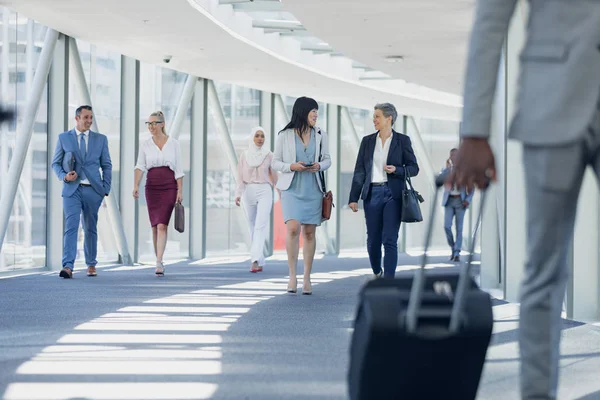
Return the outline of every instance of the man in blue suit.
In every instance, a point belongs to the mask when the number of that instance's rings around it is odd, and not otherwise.
[[[63,243],[63,256],[60,277],[65,278],[72,278],[73,268],[77,250],[77,236],[81,213],[83,214],[84,242],[84,252],[88,276],[96,276],[97,236],[97,228],[98,212],[104,198],[110,193],[112,176],[112,165],[109,153],[107,136],[89,130],[93,120],[92,107],[84,105],[77,108],[75,117],[76,123],[75,129],[60,134],[52,162],[52,167],[58,178],[64,182],[62,193],[65,218],[65,227]]]
[[[387,103],[375,105],[373,123],[378,132],[365,136],[362,140],[356,162],[349,198],[349,208],[357,213],[359,197],[363,199],[367,232],[367,249],[372,269],[376,277],[394,278],[398,255],[397,244],[402,215],[402,198],[406,177],[416,176],[419,171],[417,160],[413,151],[410,138],[393,130],[393,126],[398,115],[394,105]],[[385,251],[382,270],[382,244]]]
[[[452,187],[445,190],[443,196],[442,205],[445,209],[444,227],[448,243],[452,252],[450,261],[460,262],[460,254],[462,246],[463,226],[464,217],[467,209],[471,202],[473,195],[473,190],[468,194],[465,187],[457,188],[455,184]],[[454,148],[450,152],[450,156],[445,169],[441,172],[443,173],[448,169],[452,169],[458,149]],[[456,240],[454,239],[452,229],[453,218],[456,222]]]

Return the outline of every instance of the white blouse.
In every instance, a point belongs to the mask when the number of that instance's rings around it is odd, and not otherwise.
[[[154,142],[152,138],[150,138],[142,143],[139,150],[138,159],[135,168],[145,172],[152,168],[159,167],[169,167],[174,173],[176,180],[184,176],[181,159],[181,150],[179,142],[170,136],[161,151]]]
[[[372,173],[372,183],[380,183],[388,181],[387,172],[383,169],[387,163],[390,147],[393,137],[393,135],[386,139],[384,146],[383,144],[380,135],[377,135],[375,147],[373,156]]]

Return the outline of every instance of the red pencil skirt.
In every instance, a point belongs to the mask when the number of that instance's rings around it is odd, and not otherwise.
[[[170,168],[165,166],[152,168],[148,171],[145,186],[145,193],[150,222],[152,227],[156,226],[160,224],[168,225],[175,205],[177,194],[177,183],[173,172]]]

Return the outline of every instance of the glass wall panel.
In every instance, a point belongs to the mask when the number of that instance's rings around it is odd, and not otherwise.
[[[71,77],[69,97],[69,115],[71,119],[71,128],[75,127],[76,122],[74,118],[77,107],[84,104],[84,89],[89,92],[98,131],[108,138],[109,148],[112,164],[112,190],[117,197],[119,196],[120,168],[120,94],[121,58],[119,54],[113,53],[81,40],[76,40],[77,46],[86,81],[86,87],[80,87],[80,83],[76,79],[76,74],[72,72]],[[118,250],[113,229],[108,220],[107,202],[103,201],[99,211],[98,228],[98,254],[97,258],[99,262],[115,262],[118,258]],[[83,232],[81,222],[78,238],[78,250],[77,263],[84,263],[83,250]]]
[[[46,204],[48,159],[47,148],[47,87],[42,96],[33,129],[33,133],[20,180],[0,257],[0,271],[13,270],[45,266],[46,228]],[[2,105],[16,110],[17,116],[16,121],[0,126],[0,193],[4,193],[8,183],[7,173],[15,146],[16,135],[23,123],[24,112],[28,99],[33,79],[47,28],[5,8],[0,8],[2,23],[0,31],[1,48],[0,57],[0,101]]]
[[[219,139],[217,120],[219,111],[219,105],[210,103],[209,108],[208,130],[207,191],[207,254],[211,255],[229,253],[249,253],[250,235],[243,207],[236,207],[234,202],[235,190],[235,172],[231,167],[227,157],[225,148],[228,144]],[[215,86],[221,107],[237,157],[247,149],[253,127],[258,126],[260,115],[260,91],[221,82],[215,82]],[[270,146],[267,135],[267,146]]]
[[[434,172],[439,173],[445,166],[451,149],[459,145],[459,122],[420,118],[414,118],[425,147]],[[431,249],[450,253],[443,227],[444,223],[444,209],[441,205],[441,193],[439,195],[435,219],[431,245]],[[424,217],[428,218],[433,197],[427,177],[422,168],[418,176],[412,179],[416,189],[422,194],[426,201],[421,205]],[[407,224],[407,249],[419,250],[423,247],[425,224]],[[471,216],[468,212],[464,219],[463,239],[463,248],[466,249],[471,229],[470,220]],[[418,160],[421,166],[427,161],[417,153]],[[416,134],[413,130],[412,125],[408,124],[409,133]],[[477,207],[478,198],[476,195],[472,206]]]
[[[339,202],[341,206],[340,233],[340,249],[349,251],[366,250],[366,229],[362,201],[359,201],[359,207],[361,211],[355,213],[347,206],[358,149],[352,136],[352,127],[346,126],[344,118],[342,119],[341,168],[341,198]],[[372,112],[368,110],[348,108],[356,133],[361,139],[365,134],[370,134],[374,132],[372,121]]]
[[[140,144],[152,138],[143,122],[148,120],[149,115],[156,111],[161,110],[165,116],[167,131],[174,118],[186,79],[188,74],[182,73],[151,64],[141,63],[140,70],[140,107],[139,124],[140,128],[139,139]],[[145,175],[140,184],[139,211],[139,220],[138,224],[139,234],[139,256],[140,262],[155,263],[155,258],[151,227],[148,214],[144,188],[145,184]],[[186,208],[193,206],[189,203],[190,159],[191,105],[188,105],[185,119],[180,131],[178,139],[181,145],[183,170],[185,174],[183,181],[183,203]],[[175,231],[172,219],[168,231],[168,236],[164,259],[169,260],[184,259],[189,256],[189,228],[183,234]],[[185,226],[189,226],[189,212],[185,212]],[[134,174],[133,170],[123,172]]]

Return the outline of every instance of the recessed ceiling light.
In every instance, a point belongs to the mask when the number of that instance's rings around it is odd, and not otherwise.
[[[402,56],[387,56],[386,58],[385,56],[385,61],[392,63],[398,63],[404,61],[404,57]]]

